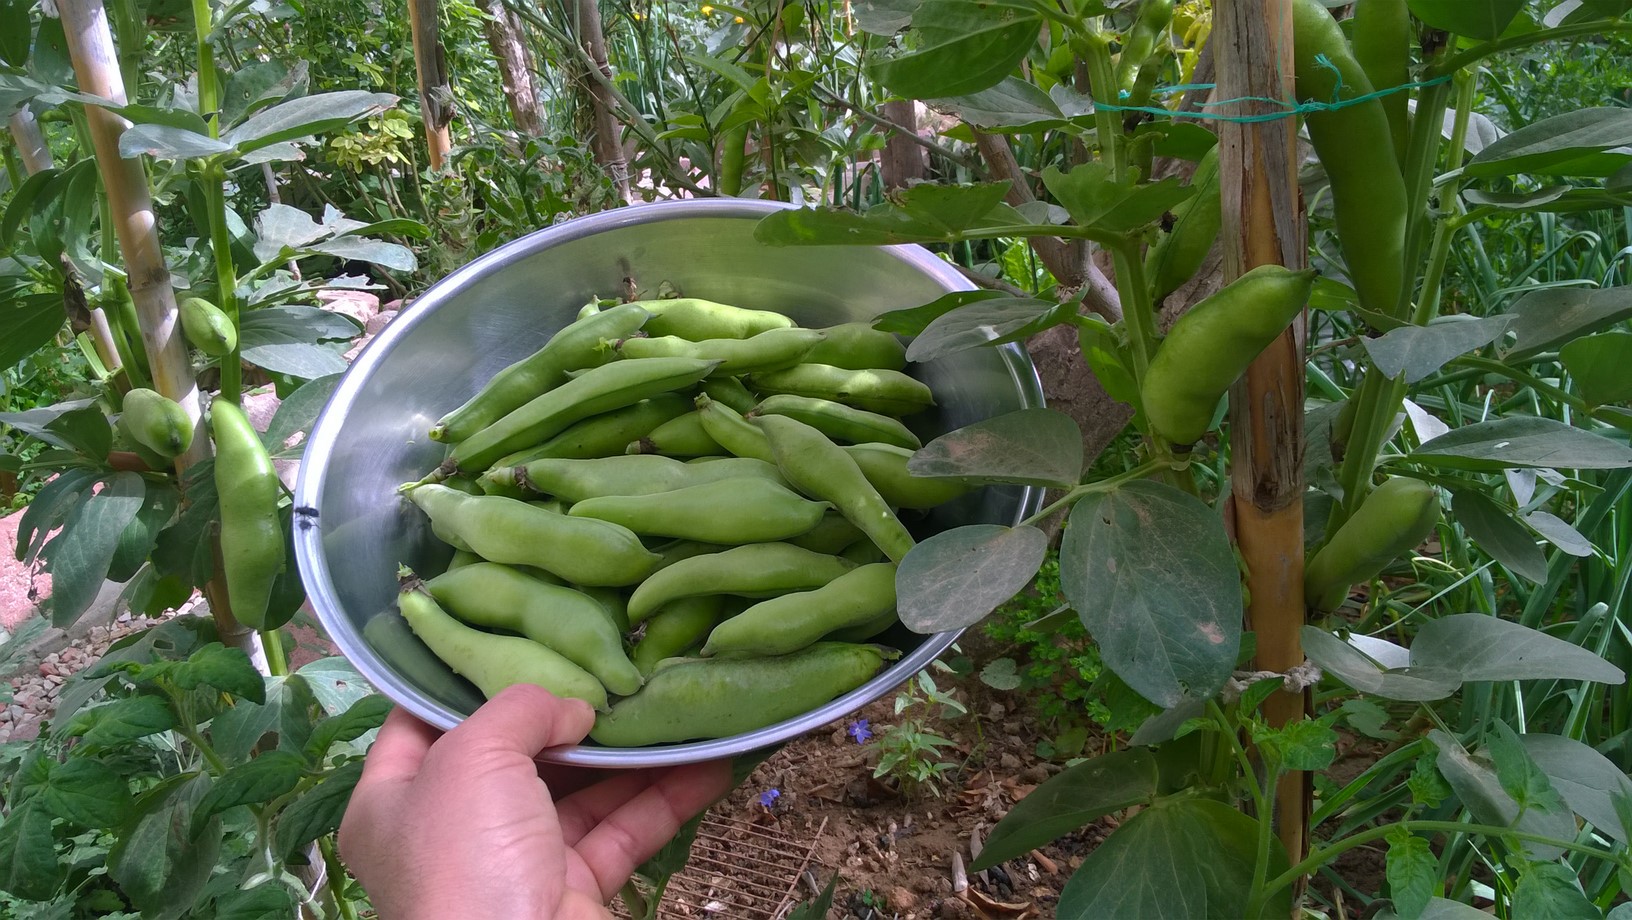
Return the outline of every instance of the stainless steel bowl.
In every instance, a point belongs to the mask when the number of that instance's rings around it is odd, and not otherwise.
[[[654,296],[664,281],[685,295],[786,313],[807,327],[871,318],[886,310],[915,306],[971,286],[956,270],[920,247],[767,247],[752,239],[756,221],[784,204],[716,198],[622,208],[570,221],[512,242],[455,271],[422,295],[360,353],[311,430],[296,489],[296,556],[312,605],[335,645],[381,692],[431,725],[448,730],[480,703],[480,697],[415,639],[394,607],[398,563],[429,573],[441,571],[451,551],[432,538],[425,516],[393,492],[400,483],[418,478],[442,459],[445,449],[425,436],[434,421],[474,393],[492,374],[536,349],[593,296],[620,296],[631,278],[640,296]],[[847,715],[903,683],[953,643],[956,631],[921,637],[899,628],[887,641],[907,654],[873,680],[821,708],[754,732],[719,740],[640,749],[579,746],[548,751],[548,760],[585,766],[638,768],[704,761],[772,745]],[[977,349],[912,368],[935,392],[940,407],[911,421],[921,435],[932,436],[990,416],[1043,403],[1039,381],[1024,350],[1013,346]],[[965,523],[1015,523],[1041,505],[1040,489],[990,488],[938,509],[913,528],[923,534]]]

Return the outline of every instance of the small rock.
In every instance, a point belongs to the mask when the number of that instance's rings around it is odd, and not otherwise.
[[[1019,749],[1026,749],[1029,747],[1019,735],[1015,734],[1010,734],[1006,739],[1009,746]]]
[[[38,665],[38,671],[41,676],[53,676],[58,673],[57,666],[49,658]]]
[[[905,913],[914,909],[918,903],[918,896],[903,886],[896,886],[891,888],[886,898],[888,906],[893,910],[899,913]]]
[[[367,319],[364,332],[369,335],[375,335],[382,331],[397,315],[396,311],[383,311]]]
[[[1046,767],[1042,763],[1032,765],[1022,772],[1019,777],[1023,782],[1035,784],[1039,784],[1046,781],[1050,775]]]
[[[42,696],[34,699],[31,704],[31,708],[36,712],[45,712],[51,708],[51,701]]]
[[[325,290],[318,292],[317,297],[320,306],[325,309],[351,317],[360,324],[366,323],[370,318],[380,312],[381,306],[378,296],[365,291],[349,290]]]
[[[45,682],[50,686],[54,688],[59,686],[64,682],[64,678],[58,674],[53,674],[45,677]]]
[[[941,903],[938,911],[940,918],[961,918],[971,916],[972,912],[970,905],[960,898],[945,898]]]
[[[913,888],[918,892],[922,894],[933,894],[936,890],[936,883],[934,878],[926,874],[920,875],[913,881]]]
[[[1011,771],[1020,769],[1021,761],[1016,755],[1011,752],[1004,752],[999,759],[999,764],[1000,768]]]
[[[16,694],[13,699],[13,706],[22,710],[26,710],[32,707],[35,697],[35,693],[31,690],[25,690]]]
[[[994,702],[989,706],[987,714],[988,718],[994,721],[998,721],[1004,719],[1007,714],[1007,709],[1002,703]]]

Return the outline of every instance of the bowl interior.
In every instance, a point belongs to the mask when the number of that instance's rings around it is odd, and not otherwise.
[[[922,248],[768,247],[753,241],[754,223],[779,204],[718,199],[632,207],[586,217],[517,240],[460,269],[427,291],[360,354],[312,429],[296,492],[298,561],[314,608],[336,645],[382,692],[439,728],[449,728],[480,704],[480,695],[427,651],[394,610],[395,572],[399,562],[430,575],[441,571],[452,551],[433,538],[424,515],[394,493],[399,483],[417,479],[443,459],[445,448],[425,436],[434,421],[478,390],[497,371],[537,349],[591,298],[621,296],[631,285],[639,297],[656,297],[660,288],[741,306],[780,311],[811,327],[871,318],[882,311],[920,305],[969,283]],[[925,439],[983,418],[1041,403],[1040,386],[1022,350],[980,348],[908,369],[931,387],[940,405],[908,422]],[[811,714],[738,739],[635,751],[579,747],[551,753],[555,760],[585,764],[642,766],[698,760],[765,746],[840,716],[889,690],[945,649],[956,635],[918,636],[903,630],[892,639],[907,655],[873,682]],[[987,488],[910,524],[920,536],[967,522],[1013,523],[1041,498],[1028,488]]]

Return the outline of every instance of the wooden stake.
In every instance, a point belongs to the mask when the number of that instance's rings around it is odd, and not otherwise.
[[[407,0],[422,117],[426,135],[430,166],[434,173],[443,169],[451,144],[448,125],[453,115],[445,52],[438,36],[438,0]]]
[[[545,130],[538,103],[531,71],[527,61],[527,49],[520,19],[504,6],[503,0],[478,0],[478,6],[484,15],[483,29],[501,75],[501,88],[506,98],[517,130],[524,135],[541,138]]]
[[[627,202],[632,198],[630,177],[627,160],[620,139],[621,130],[615,112],[610,80],[613,75],[608,58],[602,23],[597,0],[575,0],[577,32],[572,37],[587,54],[592,65],[606,80],[589,79],[589,88],[594,116],[594,134],[590,142],[596,159],[609,173],[620,196]]]
[[[1232,487],[1238,545],[1248,568],[1249,624],[1257,636],[1257,668],[1284,672],[1303,663],[1299,631],[1304,622],[1302,506],[1304,355],[1305,322],[1301,317],[1251,365],[1231,394]],[[1258,265],[1277,263],[1296,268],[1305,265],[1307,245],[1297,188],[1296,121],[1290,117],[1252,123],[1220,121],[1220,165],[1226,281]],[[1290,0],[1217,0],[1212,41],[1216,49],[1219,99],[1294,98]],[[1310,783],[1308,773],[1289,774],[1275,792],[1277,833],[1294,863],[1305,854]],[[1263,706],[1271,725],[1281,725],[1305,716],[1309,696],[1277,691]],[[1224,114],[1242,116],[1279,111],[1263,103],[1242,102]]]
[[[196,425],[191,448],[175,460],[178,473],[209,456],[211,442],[203,428],[200,394],[188,360],[172,285],[161,247],[145,168],[140,157],[124,158],[119,155],[119,139],[130,123],[104,107],[87,104],[86,115],[139,321],[156,391],[180,404]],[[127,100],[103,0],[58,0],[58,6],[80,91],[123,103]],[[255,657],[260,653],[256,634],[233,620],[220,576],[204,588],[223,644],[243,648]]]

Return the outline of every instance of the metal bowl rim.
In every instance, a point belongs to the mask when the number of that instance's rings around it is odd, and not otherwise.
[[[425,722],[445,732],[463,718],[384,667],[340,603],[334,591],[318,525],[319,503],[326,481],[327,463],[346,415],[365,381],[420,321],[484,276],[554,246],[632,225],[693,218],[758,218],[796,205],[761,200],[716,198],[674,200],[617,209],[575,218],[513,240],[456,269],[432,285],[366,345],[342,377],[309,432],[294,492],[297,527],[294,537],[296,560],[313,610],[338,649],[375,688]],[[929,635],[919,647],[906,654],[867,683],[817,709],[753,732],[723,738],[657,747],[625,749],[575,745],[546,750],[538,759],[556,763],[595,768],[642,768],[679,765],[734,756],[789,740],[837,719],[877,699],[925,667],[955,642],[963,629]],[[950,265],[919,245],[879,247],[950,292],[977,288]],[[1026,353],[1016,344],[1002,346],[999,351],[1025,409],[1044,405],[1041,382]],[[1042,506],[1042,489],[1024,486],[1015,524]]]

